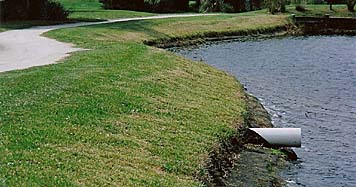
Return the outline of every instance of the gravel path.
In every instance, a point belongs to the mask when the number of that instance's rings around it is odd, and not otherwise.
[[[216,14],[173,14],[169,15],[162,15],[147,17],[128,18],[111,20],[100,22],[89,22],[69,24],[50,26],[33,27],[28,29],[12,30],[0,33],[0,72],[4,72],[14,70],[24,69],[36,66],[41,66],[55,63],[64,58],[70,55],[70,53],[81,50],[80,48],[75,48],[73,44],[70,44],[61,42],[41,36],[44,33],[52,30],[64,28],[76,27],[110,23],[152,19],[159,19],[179,17],[190,17],[201,16],[218,15]]]

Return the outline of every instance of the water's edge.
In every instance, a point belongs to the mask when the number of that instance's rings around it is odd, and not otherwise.
[[[265,149],[265,148],[253,146],[251,148],[249,144],[240,144],[234,145],[234,142],[243,142],[247,138],[243,136],[243,129],[237,129],[236,136],[239,138],[231,138],[221,142],[218,148],[214,149],[208,162],[207,169],[208,176],[202,179],[208,186],[285,186],[286,182],[279,175],[280,171],[285,171],[288,162],[275,155],[279,154],[278,150]],[[178,43],[173,40],[173,44],[168,44],[168,47],[181,46],[188,46],[218,41],[224,41],[225,39],[246,40],[260,38],[280,36],[303,36],[308,35],[300,28],[296,27],[286,26],[285,29],[279,30],[265,30],[265,32],[259,33],[244,34],[235,36],[222,37],[218,37],[212,40],[203,39],[195,41],[189,42],[189,39],[183,39],[183,43],[177,38]],[[262,114],[262,121],[266,120],[266,123],[272,123],[268,113],[256,98],[254,98],[255,105],[259,105],[262,107],[252,108],[249,112],[248,116],[254,116],[250,114]],[[250,127],[260,127],[259,124],[255,124],[247,118],[246,124],[240,125],[247,129],[252,124],[254,124]],[[319,35],[340,34],[340,33],[336,31],[332,30],[327,33],[314,33]],[[166,48],[167,46],[158,44],[153,46]],[[246,101],[250,109],[251,102]],[[352,33],[342,33],[349,35],[355,35]]]
[[[235,124],[236,132],[233,136],[220,141],[217,145],[213,147],[202,171],[196,174],[196,177],[207,186],[244,186],[248,187],[263,186],[267,186],[279,187],[286,186],[286,181],[279,175],[288,165],[291,158],[296,160],[295,153],[290,149],[276,149],[266,148],[259,145],[249,143],[249,139],[254,138],[247,132],[250,127],[254,128],[273,127],[272,121],[270,115],[257,98],[245,92],[245,102],[248,110],[244,120],[244,124]],[[246,40],[260,38],[281,37],[294,35],[298,29],[288,24],[287,25],[261,30],[244,32],[212,33],[184,38],[176,38],[148,41],[143,42],[147,45],[165,49],[177,47],[188,47],[200,45],[205,43],[232,40]]]
[[[279,175],[288,165],[290,159],[288,155],[296,159],[295,154],[291,149],[281,149],[279,150],[262,147],[261,145],[254,145],[249,143],[249,139],[253,138],[247,132],[248,128],[269,127],[273,127],[272,121],[270,115],[257,98],[245,92],[245,102],[248,110],[244,120],[244,124],[235,124],[236,132],[234,136],[220,141],[217,145],[213,147],[202,171],[196,174],[196,177],[207,186],[244,186],[248,187],[263,186],[267,186],[279,187],[286,186],[286,181]],[[260,38],[281,37],[293,35],[297,32],[297,28],[292,25],[289,24],[267,29],[245,32],[221,33],[209,33],[203,36],[199,35],[185,38],[176,38],[148,41],[143,42],[147,45],[159,48],[167,49],[177,47],[188,47],[200,45],[205,43],[232,40],[246,40]]]
[[[145,45],[166,49],[176,47],[183,47],[200,45],[209,42],[221,41],[230,40],[249,37],[263,37],[284,36],[293,35],[299,32],[298,28],[293,25],[288,23],[288,24],[273,27],[257,29],[253,30],[242,31],[210,32],[180,37],[175,37],[165,38],[150,40],[143,41]]]
[[[353,146],[356,139],[355,133],[356,109],[356,103],[354,99],[356,95],[356,52],[356,37],[346,36],[303,36],[295,37],[243,40],[209,43],[205,45],[190,48],[176,48],[170,50],[190,59],[202,61],[218,69],[225,71],[234,76],[244,85],[248,92],[258,96],[263,104],[271,115],[273,124],[280,127],[299,127],[303,129],[303,146],[296,150],[300,158],[297,162],[293,162],[291,166],[283,170],[280,175],[288,181],[288,186],[354,186],[354,180],[356,152]],[[237,183],[244,178],[236,178]]]
[[[249,127],[258,127],[262,128],[267,127],[273,127],[270,116],[266,109],[260,103],[256,97],[246,94],[245,99],[248,111],[245,117],[244,124],[234,124],[237,127],[235,135],[220,142],[218,146],[214,147],[205,166],[206,171],[204,175],[199,177],[202,182],[208,186],[244,186],[249,187],[262,186],[271,186],[278,187],[285,186],[286,182],[279,174],[282,170],[288,166],[290,159],[286,153],[294,154],[293,150],[285,149],[276,149],[266,148],[258,144],[251,144],[251,139],[257,138],[247,132]]]

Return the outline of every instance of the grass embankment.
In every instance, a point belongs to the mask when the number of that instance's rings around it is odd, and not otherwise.
[[[254,31],[257,30],[264,31],[281,26],[286,25],[287,21],[286,16],[282,15],[268,15],[259,11],[260,12],[236,14],[225,14],[217,16],[211,16],[183,18],[177,18],[153,20],[147,20],[132,22],[108,24],[62,30],[50,33],[49,36],[54,37],[60,40],[67,42],[80,39],[80,45],[85,48],[93,48],[93,45],[99,45],[103,42],[107,45],[112,43],[121,42],[140,42],[154,40],[163,40],[173,38],[191,38],[194,36],[204,36],[209,35],[206,33],[213,33],[217,35],[229,32],[233,33]],[[102,42],[99,44],[93,42],[93,40]],[[72,35],[77,36],[74,39]]]
[[[234,78],[203,63],[188,60],[166,51],[144,45],[141,41],[167,37],[185,36],[214,31],[265,29],[286,24],[285,17],[265,15],[261,13],[246,13],[246,14],[143,21],[101,25],[52,31],[46,35],[63,41],[70,42],[92,50],[75,53],[63,63],[0,74],[0,133],[0,182],[8,186],[101,186],[105,185],[124,186],[200,186],[200,182],[193,177],[196,173],[203,172],[202,167],[212,147],[221,139],[230,136],[234,131],[234,125],[242,123],[246,109],[243,88]]]

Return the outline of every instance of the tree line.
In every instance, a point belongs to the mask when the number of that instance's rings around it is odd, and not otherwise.
[[[192,1],[188,0],[98,0],[105,9],[119,9],[152,12],[184,12],[188,11],[205,12],[242,12],[255,10],[263,8],[268,8],[271,13],[286,11],[285,6],[292,1],[303,1],[301,0],[196,0]],[[0,0],[0,21],[25,20],[52,20],[59,21],[66,20],[69,13],[59,2],[50,0]],[[325,2],[336,4],[346,4],[349,11],[353,12],[356,0],[325,0]],[[323,3],[324,0],[317,0]]]
[[[187,0],[100,0],[104,8],[109,9],[120,9],[140,11],[155,12],[183,12],[187,11],[206,12],[241,12],[254,10],[262,8],[262,0],[195,0],[194,6],[190,6],[190,2],[194,2]]]
[[[66,11],[60,3],[54,1],[44,0],[0,0],[0,20],[4,21],[21,20],[55,20],[60,21],[66,19],[68,15],[68,11]]]

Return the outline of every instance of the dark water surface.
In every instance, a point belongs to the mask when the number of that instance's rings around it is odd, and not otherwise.
[[[356,37],[331,36],[333,37],[317,36],[315,37],[297,37],[244,41],[234,41],[211,44],[188,49],[171,49],[182,55],[195,60],[202,60],[211,65],[235,76],[244,84],[248,91],[259,98],[272,115],[274,125],[278,127],[301,127],[303,134],[303,147],[295,150],[301,159],[281,175],[289,182],[289,186],[327,187],[356,186]]]

